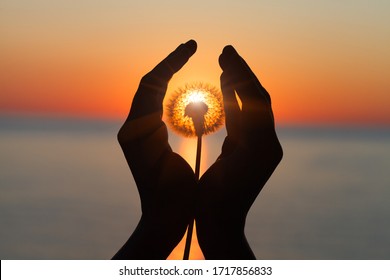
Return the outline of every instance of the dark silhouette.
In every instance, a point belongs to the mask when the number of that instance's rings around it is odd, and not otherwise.
[[[226,120],[227,136],[222,147],[222,152],[218,159],[197,182],[194,172],[185,160],[173,152],[168,142],[167,128],[161,119],[163,109],[162,104],[169,80],[189,59],[196,51],[197,46],[195,41],[191,40],[181,45],[151,71],[143,77],[137,91],[128,117],[118,133],[118,140],[134,177],[141,198],[142,216],[137,227],[128,240],[112,259],[166,259],[185,233],[188,224],[194,217],[197,223],[197,233],[200,246],[206,259],[254,259],[255,257],[246,240],[244,232],[246,216],[252,204],[280,161],[283,153],[275,131],[270,96],[260,83],[249,67],[232,46],[226,46],[218,59],[222,69],[221,82]],[[242,102],[242,109],[237,105],[236,92]]]

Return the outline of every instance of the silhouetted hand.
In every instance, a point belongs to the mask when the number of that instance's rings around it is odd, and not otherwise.
[[[142,211],[142,217],[136,229],[129,239],[113,258],[116,259],[166,259],[170,253],[181,239],[184,234],[188,224],[194,218],[194,192],[196,188],[196,180],[193,170],[183,158],[173,152],[168,142],[167,129],[161,118],[164,98],[169,80],[189,59],[196,51],[197,46],[195,41],[191,40],[181,45],[151,71],[142,78],[140,85],[135,95],[129,115],[118,134],[118,139],[134,178],[140,195]]]
[[[201,178],[200,183],[201,192],[196,219],[198,240],[206,259],[254,259],[255,257],[245,238],[244,229],[247,214],[252,204],[282,158],[283,153],[274,128],[274,121],[270,97],[249,67],[232,46],[226,46],[218,60],[223,71],[221,77],[221,87],[223,95],[226,121],[227,136],[224,141],[221,154],[218,159],[206,172]],[[236,98],[235,91],[242,102],[241,110]]]

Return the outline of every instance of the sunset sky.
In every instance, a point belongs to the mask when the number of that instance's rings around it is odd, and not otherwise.
[[[201,81],[219,86],[220,69],[218,65],[218,57],[225,45],[232,44],[245,59],[271,94],[277,123],[340,124],[390,124],[390,0],[296,1],[262,1],[258,0],[238,1],[206,0],[188,1],[133,1],[117,0],[113,1],[79,0],[1,0],[0,8],[0,114],[58,116],[121,119],[125,118],[140,78],[178,45],[190,39],[198,41],[198,50],[188,63],[171,81],[168,94],[188,82]]]

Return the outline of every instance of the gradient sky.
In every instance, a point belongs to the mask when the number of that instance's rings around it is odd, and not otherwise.
[[[168,91],[172,92],[177,87],[193,81],[203,81],[219,86],[220,69],[218,65],[218,57],[225,44],[232,44],[247,61],[272,96],[277,123],[323,123],[390,124],[390,16],[390,0],[364,1],[360,0],[326,1],[270,1],[251,0],[245,1],[200,0],[194,1],[155,1],[40,0],[0,0],[0,113],[119,118],[125,118],[140,78],[179,44],[193,38],[198,42],[198,51],[190,61],[172,80]]]

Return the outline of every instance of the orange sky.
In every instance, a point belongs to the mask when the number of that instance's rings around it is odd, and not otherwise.
[[[140,78],[179,44],[192,38],[198,41],[198,51],[190,61],[172,80],[169,88],[170,92],[187,82],[204,81],[218,86],[220,71],[217,58],[225,44],[232,44],[242,54],[272,96],[277,123],[339,123],[390,124],[390,78],[390,16],[390,2],[385,0],[371,1],[354,0],[338,1],[203,1],[152,1],[36,0],[1,0],[0,8],[0,113],[27,113],[49,115],[113,118],[124,119]]]

